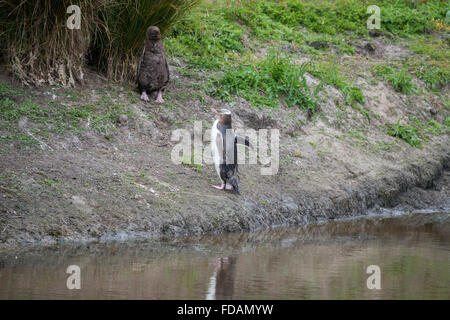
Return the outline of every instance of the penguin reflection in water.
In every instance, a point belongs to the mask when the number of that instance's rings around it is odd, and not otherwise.
[[[210,109],[220,117],[214,123],[211,130],[211,146],[212,156],[217,174],[222,182],[220,186],[213,186],[214,188],[224,190],[233,190],[238,194],[240,194],[239,189],[238,164],[237,157],[237,144],[239,143],[249,147],[250,145],[247,138],[240,137],[235,135],[231,125],[231,112],[226,109],[221,109],[220,112],[212,108]]]

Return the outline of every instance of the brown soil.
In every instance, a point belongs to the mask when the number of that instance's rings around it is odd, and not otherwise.
[[[170,68],[172,76],[164,105],[132,100],[127,103],[137,116],[132,119],[121,117],[116,130],[108,139],[92,130],[86,121],[82,138],[69,133],[43,141],[40,146],[30,149],[12,148],[0,153],[0,247],[12,247],[31,243],[52,244],[58,241],[160,237],[166,235],[198,234],[250,230],[283,225],[291,225],[364,213],[370,207],[399,205],[398,196],[409,189],[421,194],[421,188],[436,188],[434,182],[450,165],[449,135],[429,136],[422,149],[412,147],[405,142],[386,134],[386,124],[414,115],[423,120],[434,119],[441,121],[445,112],[442,106],[423,95],[404,95],[396,92],[386,83],[371,84],[368,70],[364,69],[365,54],[350,57],[355,65],[356,79],[366,98],[364,108],[376,114],[370,121],[356,109],[345,105],[342,94],[333,87],[327,87],[321,95],[320,113],[316,120],[309,120],[305,112],[282,105],[277,110],[252,108],[243,98],[224,104],[198,91],[195,86],[203,81],[204,75],[183,75],[183,65],[172,59]],[[260,176],[260,165],[244,165],[240,166],[241,196],[210,188],[219,181],[212,165],[203,165],[200,170],[188,166],[172,164],[170,155],[174,143],[170,141],[171,131],[177,128],[193,129],[193,120],[203,120],[203,131],[212,124],[215,115],[208,110],[210,106],[231,109],[235,128],[276,128],[280,130],[280,170],[275,176]],[[96,103],[99,88],[111,88],[112,99],[127,99],[125,92],[130,86],[107,83],[97,75],[89,74],[86,87],[80,88],[83,101]],[[44,106],[52,99],[46,89],[34,90],[33,100]],[[383,56],[392,53],[400,57],[409,53],[400,48],[381,50]],[[448,188],[440,188],[440,199],[448,199]],[[56,186],[42,184],[43,178],[58,181]],[[25,133],[29,122],[23,118],[20,124]],[[448,209],[448,201],[438,201],[437,205]],[[68,103],[64,97],[58,96],[57,101]],[[430,107],[438,111],[434,116],[429,113]],[[414,206],[412,201],[404,203]]]

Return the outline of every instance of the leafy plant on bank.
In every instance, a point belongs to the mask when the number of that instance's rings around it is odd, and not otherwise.
[[[418,131],[417,129],[407,125],[402,125],[400,124],[400,120],[399,120],[394,124],[388,124],[388,128],[387,133],[388,134],[394,137],[398,137],[406,142],[411,146],[420,148],[422,140],[419,136]]]
[[[235,95],[242,96],[257,107],[276,107],[279,103],[279,98],[284,98],[288,107],[297,106],[313,114],[316,114],[317,101],[315,97],[317,92],[313,92],[308,85],[305,76],[307,65],[305,64],[299,65],[294,63],[289,56],[282,56],[279,52],[271,51],[267,57],[255,63],[243,63],[236,68],[228,68],[223,75],[214,81],[215,89],[210,93],[224,100],[229,100]]]

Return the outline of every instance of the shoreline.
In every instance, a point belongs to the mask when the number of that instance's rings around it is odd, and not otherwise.
[[[51,247],[56,245],[85,244],[100,242],[157,240],[166,238],[220,234],[230,232],[252,232],[276,228],[283,228],[301,226],[317,222],[325,222],[335,219],[350,218],[374,214],[378,214],[380,208],[391,208],[397,204],[403,208],[410,198],[417,198],[417,191],[410,190],[416,188],[425,192],[435,189],[435,183],[443,179],[450,180],[450,154],[445,154],[439,159],[429,159],[421,165],[411,164],[406,166],[395,175],[387,175],[375,180],[362,181],[351,188],[346,189],[347,195],[333,198],[322,194],[319,201],[314,201],[314,195],[310,194],[296,200],[290,196],[284,196],[268,211],[267,207],[249,206],[248,198],[241,206],[242,211],[233,212],[235,220],[222,224],[220,230],[207,229],[214,217],[205,218],[195,223],[199,226],[205,228],[206,232],[198,232],[188,228],[170,232],[150,233],[129,232],[121,231],[96,237],[85,237],[81,236],[68,239],[62,238],[56,240],[45,238],[31,242],[14,242],[10,245],[0,245],[0,251],[4,252],[25,250],[32,247]],[[436,211],[450,209],[449,200],[445,201],[445,196],[449,194],[448,190],[440,191],[444,195],[438,196],[438,200],[433,198],[431,202],[442,200],[445,202],[437,203]],[[173,226],[186,221],[186,218],[172,221]],[[410,207],[409,211],[421,209],[416,207]],[[440,181],[444,186],[448,183]],[[426,203],[422,198],[420,202]],[[402,196],[407,199],[400,199]]]

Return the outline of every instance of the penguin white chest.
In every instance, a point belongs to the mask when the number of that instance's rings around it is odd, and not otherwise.
[[[220,167],[221,159],[223,151],[223,138],[221,132],[218,130],[217,125],[219,121],[220,120],[216,120],[213,125],[211,129],[211,149],[212,157],[215,167],[217,173],[220,179]]]

